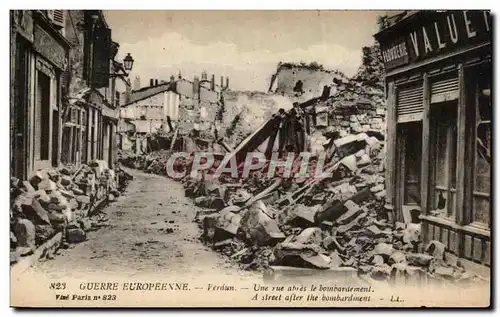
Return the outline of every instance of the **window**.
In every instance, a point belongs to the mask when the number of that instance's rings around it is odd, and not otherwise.
[[[35,150],[38,155],[36,157],[40,160],[49,160],[50,126],[51,103],[50,90],[51,84],[50,77],[41,72],[38,72],[37,88],[36,95],[36,101],[37,101],[35,113],[36,123],[35,129],[37,132],[35,135],[35,140],[38,144],[35,145]]]
[[[457,133],[457,105],[455,101],[448,103],[431,104],[431,135],[433,148],[431,149],[432,153],[431,165],[433,182],[431,191],[430,208],[437,216],[447,218],[454,218],[455,214],[456,188]]]
[[[404,169],[403,198],[403,205],[420,205],[421,200],[420,191],[421,158],[422,152],[422,122],[412,122],[403,124],[404,149],[405,153],[404,161],[401,164]]]
[[[474,166],[473,171],[474,175],[473,196],[473,214],[472,221],[485,226],[490,226],[490,214],[491,208],[490,204],[491,182],[491,119],[492,115],[491,98],[491,77],[482,73],[478,82],[478,95],[475,114],[475,127]]]
[[[115,94],[115,106],[118,108],[120,105],[120,92],[116,91]]]

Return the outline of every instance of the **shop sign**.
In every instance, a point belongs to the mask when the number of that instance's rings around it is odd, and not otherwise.
[[[426,59],[430,57],[491,41],[491,20],[489,11],[444,11],[442,12],[425,12],[423,13],[418,26],[411,25],[405,29],[406,33],[394,40],[385,41],[381,39],[381,50],[386,69],[391,69],[401,65]]]

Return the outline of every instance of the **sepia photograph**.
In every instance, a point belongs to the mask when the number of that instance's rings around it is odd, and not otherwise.
[[[10,150],[10,307],[123,307],[146,308],[233,307],[465,307],[486,308],[491,305],[492,221],[492,12],[485,10],[118,10],[9,10],[10,37],[9,130]]]

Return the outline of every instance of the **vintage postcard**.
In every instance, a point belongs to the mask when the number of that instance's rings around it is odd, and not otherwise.
[[[490,307],[492,130],[492,27],[490,10],[414,11],[205,11],[10,10],[10,304],[14,307]]]

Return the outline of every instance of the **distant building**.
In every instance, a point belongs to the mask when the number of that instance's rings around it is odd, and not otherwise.
[[[135,90],[139,90],[141,88],[141,84],[140,77],[138,76],[136,76],[134,80],[133,87],[134,92]]]
[[[153,133],[172,132],[179,126],[179,134],[188,134],[192,129],[203,130],[209,129],[215,118],[218,108],[221,90],[228,87],[215,85],[215,75],[209,81],[205,72],[200,79],[196,77],[191,81],[181,78],[176,79],[172,75],[170,81],[161,83],[156,79],[150,79],[150,85],[131,92],[130,101],[121,108],[121,119],[128,122],[121,125],[125,127],[133,123],[136,136],[143,137]],[[226,78],[226,85],[230,82]],[[223,83],[223,77],[220,82]]]
[[[347,82],[347,78],[342,73],[325,69],[320,65],[315,63],[308,64],[288,63],[279,63],[275,74],[273,74],[270,84],[269,91],[278,94],[289,97],[294,101],[301,103],[311,99],[318,98],[325,95],[328,96],[334,95],[337,91],[338,83]]]

